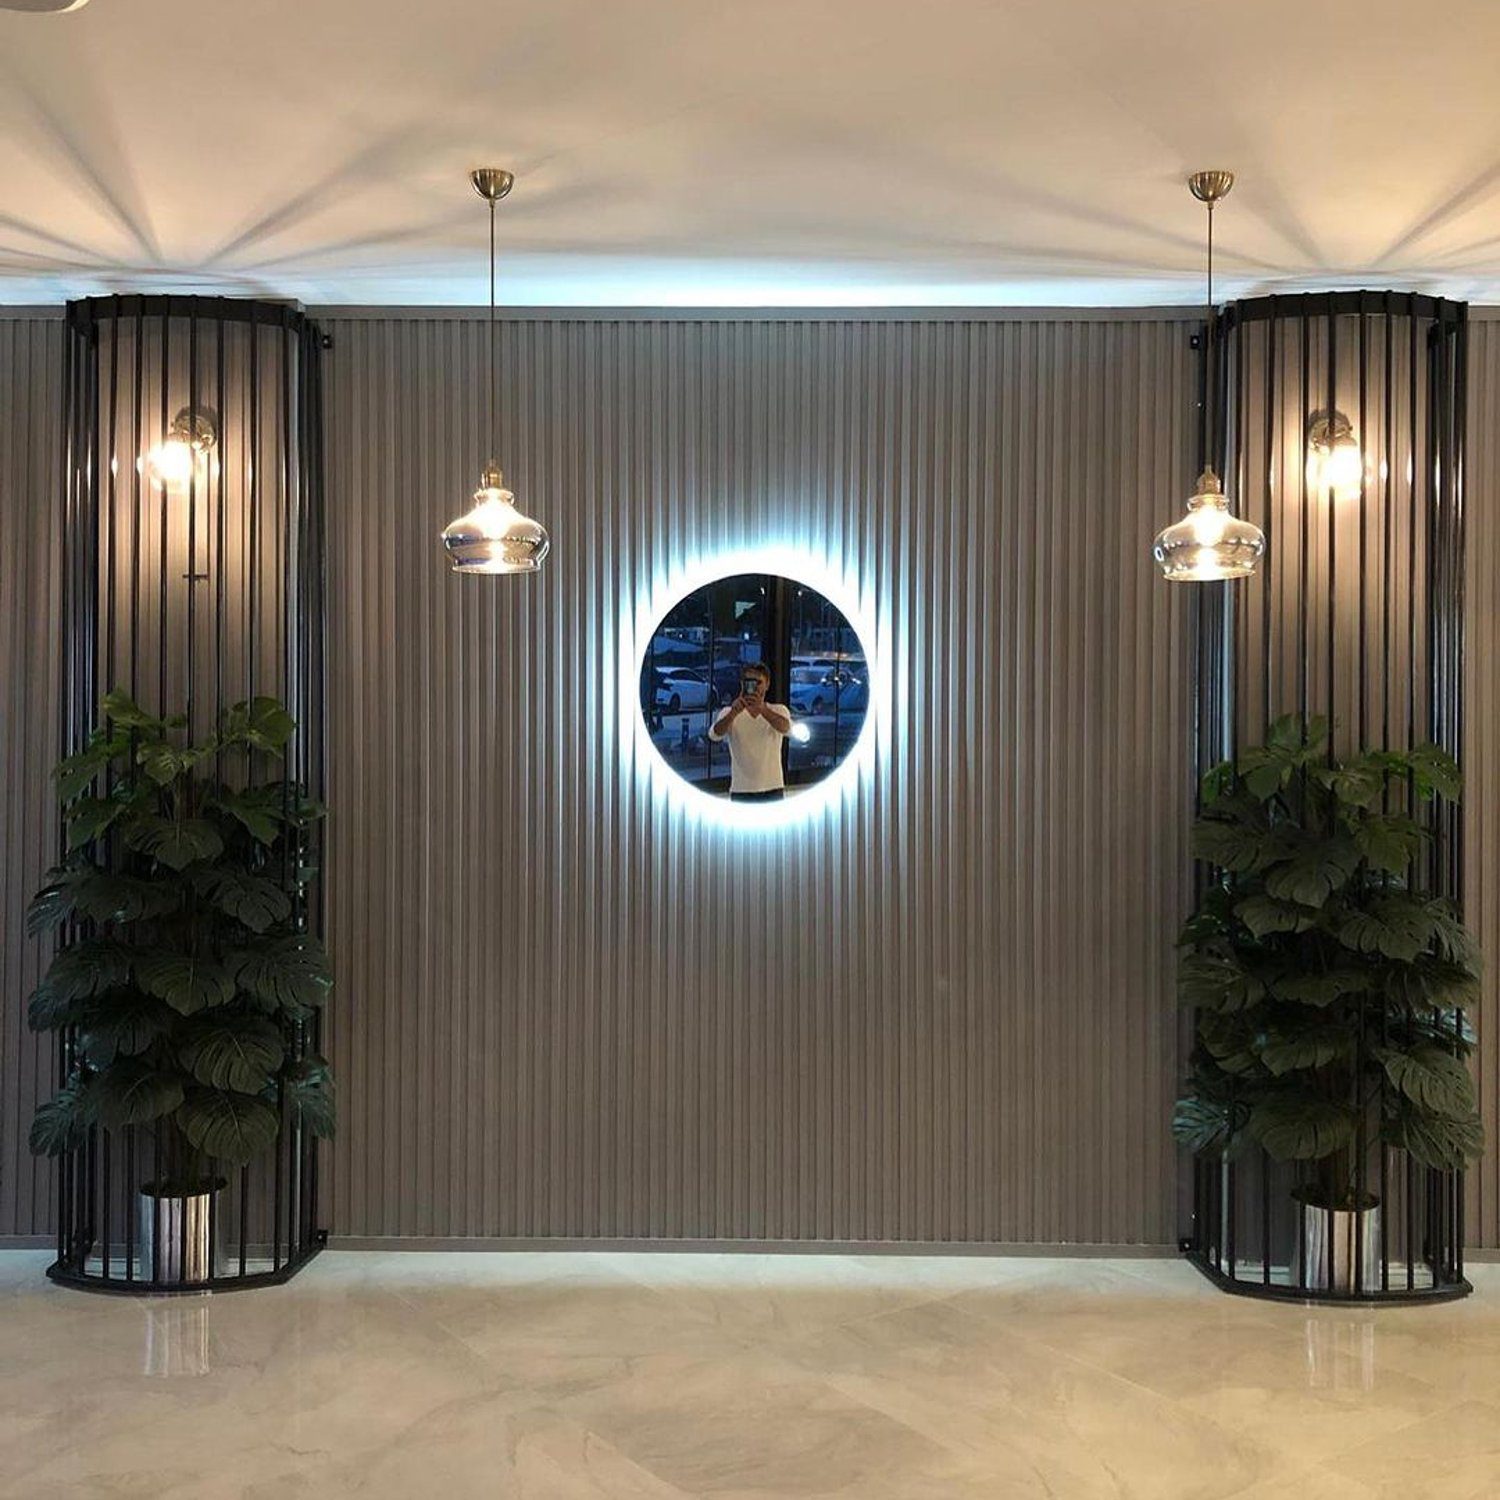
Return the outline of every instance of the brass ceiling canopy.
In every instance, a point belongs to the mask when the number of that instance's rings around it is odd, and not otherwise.
[[[1235,182],[1235,173],[1223,170],[1203,170],[1191,174],[1188,179],[1188,185],[1194,197],[1211,207],[1228,195]]]
[[[506,197],[511,191],[514,181],[513,173],[505,169],[488,167],[474,169],[470,174],[470,181],[476,193],[482,198],[492,204]]]

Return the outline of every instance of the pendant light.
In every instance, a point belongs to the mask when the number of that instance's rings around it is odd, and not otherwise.
[[[455,572],[478,574],[513,574],[538,572],[551,544],[545,527],[516,508],[514,494],[503,486],[503,475],[493,456],[483,469],[472,509],[445,528],[441,536]],[[497,435],[497,363],[498,354],[495,287],[495,205],[512,190],[513,174],[501,168],[480,168],[469,174],[474,191],[489,204],[489,300],[488,435],[493,445]]]
[[[1211,459],[1198,478],[1196,492],[1188,499],[1186,517],[1158,533],[1152,552],[1167,581],[1215,581],[1252,575],[1265,549],[1265,537],[1258,527],[1233,515],[1211,461],[1214,452],[1215,370],[1216,343],[1213,292],[1213,209],[1234,185],[1234,175],[1226,171],[1204,171],[1193,174],[1187,181],[1193,196],[1206,205],[1208,216],[1207,253],[1207,451]]]

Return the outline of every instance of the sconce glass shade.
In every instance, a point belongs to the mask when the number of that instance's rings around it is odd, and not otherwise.
[[[1315,493],[1331,492],[1336,499],[1345,500],[1359,498],[1364,482],[1364,460],[1350,422],[1342,413],[1335,412],[1332,417],[1319,416],[1310,425],[1308,441],[1308,487]]]
[[[1158,533],[1152,552],[1167,581],[1198,582],[1240,578],[1253,574],[1265,550],[1265,537],[1260,528],[1231,514],[1219,480],[1211,468],[1199,475],[1196,493],[1188,501],[1186,517]]]
[[[473,497],[476,504],[469,512],[450,523],[440,535],[455,572],[481,574],[517,574],[538,572],[551,544],[548,532],[539,522],[521,513],[514,504],[514,494],[504,487],[499,469],[487,469]]]
[[[165,440],[151,448],[139,465],[153,484],[162,489],[186,489],[192,481],[197,465],[217,442],[217,428],[212,416],[183,407],[175,416]]]

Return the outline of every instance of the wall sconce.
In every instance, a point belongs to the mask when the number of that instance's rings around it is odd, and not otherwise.
[[[1308,485],[1315,494],[1327,491],[1340,500],[1359,499],[1364,483],[1363,456],[1349,419],[1340,411],[1314,413],[1308,427]]]
[[[199,463],[216,444],[218,434],[213,415],[205,409],[181,408],[174,418],[166,438],[151,449],[138,465],[158,488],[169,490],[189,488]]]

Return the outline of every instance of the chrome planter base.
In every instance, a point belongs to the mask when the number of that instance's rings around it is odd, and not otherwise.
[[[170,1286],[207,1282],[222,1270],[222,1246],[213,1246],[215,1264],[211,1264],[211,1233],[215,1197],[223,1184],[222,1180],[195,1194],[167,1194],[144,1189],[137,1194],[139,1255],[137,1279]]]
[[[1337,1210],[1309,1204],[1303,1210],[1302,1253],[1308,1291],[1330,1292],[1337,1296],[1355,1296],[1380,1289],[1383,1242],[1381,1209],[1377,1204],[1361,1210]]]

